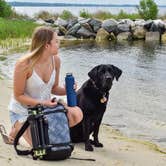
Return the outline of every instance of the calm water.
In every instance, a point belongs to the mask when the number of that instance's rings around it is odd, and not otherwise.
[[[80,11],[84,9],[89,12],[91,13],[95,13],[97,11],[107,11],[113,13],[111,14],[116,14],[120,12],[120,10],[122,10],[128,13],[136,13],[137,11],[138,10],[134,7],[14,7],[14,8],[17,12],[22,14],[26,14],[32,17],[33,16],[37,13],[41,11],[47,11],[53,13],[62,13],[63,10],[67,10],[71,12],[76,16],[79,16]],[[160,8],[159,9],[159,14],[164,15],[162,14],[166,14],[166,7],[162,7]]]
[[[166,73],[166,45],[152,44],[145,43],[141,41],[142,42],[126,43],[117,44],[109,43],[104,45],[88,44],[84,44],[71,47],[60,48],[60,55],[62,63],[61,76],[61,84],[64,84],[64,77],[66,72],[73,72],[79,86],[86,80],[88,79],[87,72],[96,65],[101,64],[114,64],[123,70],[123,73],[118,82],[115,81],[110,93],[110,98],[106,112],[104,116],[103,123],[111,124],[114,128],[118,129],[126,135],[135,138],[139,138],[152,141],[161,146],[166,148]],[[7,60],[0,62],[0,72],[2,72],[4,77],[12,80],[13,69],[16,59],[24,53],[18,53],[7,57]]]

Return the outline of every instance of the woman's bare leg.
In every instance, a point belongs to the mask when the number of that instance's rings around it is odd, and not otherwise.
[[[76,106],[74,107],[66,107],[68,111],[67,116],[69,120],[69,126],[72,127],[79,123],[83,118],[83,114],[80,108]]]
[[[18,121],[13,125],[13,126],[9,135],[9,139],[13,139],[14,140],[18,132],[21,128],[23,125],[24,124]],[[30,128],[28,126],[28,129],[24,132],[23,136],[24,138],[31,147],[32,145],[32,141],[30,132]]]

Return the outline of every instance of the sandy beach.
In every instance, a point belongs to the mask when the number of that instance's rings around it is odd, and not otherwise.
[[[2,141],[2,137],[0,137],[0,165],[3,166],[30,166],[28,165],[34,166],[38,165],[45,166],[49,166],[53,165],[64,166],[68,165],[89,166],[95,165],[96,166],[166,166],[166,151],[160,149],[152,143],[133,139],[125,137],[117,131],[112,129],[110,126],[102,125],[99,135],[100,141],[104,144],[104,148],[94,148],[94,152],[88,152],[84,150],[84,144],[79,144],[75,145],[74,153],[72,153],[72,157],[85,158],[89,158],[96,159],[96,161],[85,161],[79,160],[69,159],[62,161],[51,161],[53,162],[45,161],[34,161],[31,157],[23,156],[18,156],[15,151],[12,145],[7,145]],[[10,98],[12,91],[12,83],[7,80],[0,80],[0,124],[4,124],[8,132],[11,126],[9,117],[9,113],[7,108]]]

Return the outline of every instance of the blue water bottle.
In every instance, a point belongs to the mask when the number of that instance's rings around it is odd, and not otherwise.
[[[74,89],[74,85],[75,81],[73,76],[72,73],[67,73],[65,79],[66,88],[67,102],[68,106],[71,106],[72,107],[77,105],[76,94],[75,90]]]

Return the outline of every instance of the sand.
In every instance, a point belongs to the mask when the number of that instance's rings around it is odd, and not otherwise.
[[[71,157],[85,158],[89,158],[96,159],[96,161],[86,161],[70,159],[65,160],[61,161],[43,161],[39,160],[35,161],[30,157],[24,156],[18,156],[15,151],[13,146],[5,144],[0,136],[0,166],[9,166],[7,165],[14,166],[38,166],[36,165],[45,166],[53,166],[51,165],[58,166],[76,166],[74,165],[81,166],[93,166],[91,165],[100,166],[166,166],[166,151],[159,149],[155,145],[148,142],[133,139],[125,137],[117,131],[112,129],[110,126],[102,125],[100,129],[99,137],[101,142],[104,144],[104,148],[94,148],[94,152],[88,152],[84,150],[84,144],[76,144],[73,152]],[[10,98],[12,91],[12,83],[7,80],[0,80],[0,124],[4,124],[8,132],[9,132],[11,126],[9,117],[9,113],[7,108]]]

